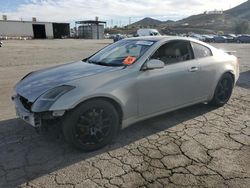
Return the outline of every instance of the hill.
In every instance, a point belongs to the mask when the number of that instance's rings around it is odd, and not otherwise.
[[[241,22],[242,20],[246,20],[250,22],[250,0],[249,0],[231,9],[225,11],[221,14],[211,14],[205,13],[191,16],[178,21],[173,25],[171,29],[173,30],[177,30],[181,32],[189,32],[191,31],[199,33],[216,33],[219,31],[223,31],[226,33],[234,33],[236,24],[237,23]]]
[[[236,24],[244,20],[250,21],[250,0],[249,0],[231,9],[227,10],[222,13],[214,13],[204,12],[203,14],[193,15],[183,19],[175,22],[170,20],[166,21],[161,21],[148,17],[141,20],[130,25],[133,29],[144,27],[152,27],[157,29],[166,34],[171,33],[185,33],[189,32],[204,33],[216,33],[219,31],[223,31],[226,33],[235,33]]]
[[[153,26],[157,26],[163,23],[164,22],[148,17],[145,18],[139,21],[132,24],[130,25],[135,26],[144,26],[142,27],[151,26],[149,25]]]
[[[217,32],[218,31],[232,32],[234,30],[235,24],[238,20],[238,19],[226,14],[201,14],[197,15],[194,15],[179,21],[173,26],[175,27],[190,28],[197,29],[201,29],[201,30],[205,29]]]
[[[233,8],[226,11],[224,12],[227,14],[233,17],[236,17],[240,19],[245,19],[249,21],[250,21],[250,0],[249,0],[245,2],[236,7]]]

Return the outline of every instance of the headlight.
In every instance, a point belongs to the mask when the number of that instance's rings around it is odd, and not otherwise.
[[[41,112],[49,110],[49,109],[56,100],[64,94],[75,88],[74,86],[64,85],[52,89],[48,91],[39,97],[32,106],[32,111],[35,112]]]
[[[64,94],[69,91],[75,88],[74,86],[64,85],[62,86],[60,86],[50,90],[41,96],[41,99],[44,100],[55,100],[57,99]]]

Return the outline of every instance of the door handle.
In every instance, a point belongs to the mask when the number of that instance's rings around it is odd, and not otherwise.
[[[190,69],[189,67],[189,72],[196,72],[200,69],[197,67],[191,67]]]

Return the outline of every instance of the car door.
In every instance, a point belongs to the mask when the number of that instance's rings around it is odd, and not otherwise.
[[[201,44],[193,42],[191,42],[192,48],[193,48],[194,56],[199,65],[200,68],[199,73],[200,74],[199,81],[199,91],[198,91],[202,97],[207,98],[213,89],[215,80],[216,71],[216,63],[213,57],[212,51],[207,47]]]
[[[159,59],[165,63],[165,67],[161,69],[150,70],[142,71],[138,77],[137,83],[138,103],[138,110],[140,116],[148,115],[151,113],[156,113],[161,111],[180,107],[193,102],[199,100],[200,93],[198,93],[199,73],[199,66],[198,62],[194,58],[192,49],[191,45],[189,41],[181,40],[175,40],[167,43],[161,46],[149,59]]]

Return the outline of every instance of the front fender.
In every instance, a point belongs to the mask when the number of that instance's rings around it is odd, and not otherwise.
[[[69,97],[69,95],[65,95],[61,97],[50,107],[49,111],[67,110],[73,109],[74,108],[80,104],[88,100],[95,98],[107,98],[114,101],[121,106],[122,109],[124,105],[123,105],[122,101],[121,101],[115,96],[109,94],[103,93],[95,94],[91,94],[81,95],[77,94],[73,95],[72,92]]]
[[[123,112],[123,118],[125,119],[132,116],[136,116],[138,113],[138,97],[136,91],[136,86],[134,76],[134,73],[131,73],[133,76],[126,76],[128,75],[123,76],[120,74],[119,78],[113,78],[114,76],[106,78],[106,77],[84,80],[79,81],[79,83],[74,83],[75,88],[62,96],[50,107],[49,111],[54,111],[69,110],[74,108],[81,103],[90,99],[97,98],[101,97],[110,99],[117,103],[121,108]]]

